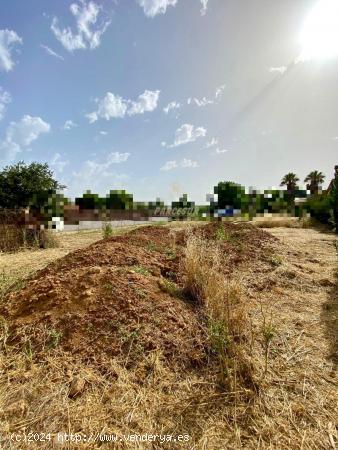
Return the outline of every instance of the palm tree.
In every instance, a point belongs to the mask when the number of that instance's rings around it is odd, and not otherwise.
[[[321,172],[320,172],[316,170],[311,172],[310,172],[304,180],[305,183],[307,183],[307,189],[310,190],[311,194],[317,194],[319,190],[320,186],[323,182],[325,178],[325,175]]]
[[[286,185],[287,189],[290,193],[292,193],[296,190],[297,186],[297,181],[298,183],[299,179],[296,174],[290,172],[284,176],[281,182],[281,186],[282,186]]]

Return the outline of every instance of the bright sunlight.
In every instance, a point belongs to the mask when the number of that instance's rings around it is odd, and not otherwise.
[[[299,60],[305,61],[315,59],[326,59],[338,56],[338,0],[320,0],[312,10],[305,21],[301,34],[300,39],[302,47],[302,51]]]

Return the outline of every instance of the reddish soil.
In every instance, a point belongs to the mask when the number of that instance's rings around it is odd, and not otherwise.
[[[194,366],[200,364],[206,356],[207,341],[203,325],[203,315],[198,306],[184,298],[164,292],[159,283],[162,276],[179,284],[183,278],[180,272],[180,261],[183,254],[186,237],[186,231],[171,231],[167,228],[150,226],[133,231],[126,235],[115,237],[97,242],[85,249],[78,250],[51,264],[28,280],[26,286],[19,292],[9,294],[0,313],[6,317],[10,327],[10,343],[29,346],[35,356],[47,348],[59,347],[90,364],[103,368],[107,360],[116,357],[122,358],[128,367],[145,353],[160,348],[166,361],[179,366]],[[220,241],[224,251],[224,273],[229,273],[240,265],[250,263],[257,259],[264,260],[269,249],[269,243],[275,239],[270,234],[251,226],[239,224],[222,224],[227,239]],[[195,228],[194,233],[203,235],[206,239],[215,239],[220,223],[211,223],[203,227]],[[28,344],[25,336],[31,336]]]

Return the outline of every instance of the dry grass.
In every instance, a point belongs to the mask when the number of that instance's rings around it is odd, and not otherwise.
[[[219,381],[221,386],[229,392],[237,393],[248,388],[256,388],[254,378],[254,368],[250,356],[251,351],[248,337],[249,333],[248,306],[244,299],[240,280],[230,280],[224,277],[222,270],[222,255],[217,242],[211,242],[191,233],[187,240],[185,257],[183,261],[183,271],[185,275],[185,292],[204,306],[212,353],[216,353],[219,363]]]
[[[56,234],[48,230],[39,230],[27,229],[23,226],[15,224],[8,224],[0,223],[0,252],[15,252],[25,248],[49,248],[58,247],[59,243]]]
[[[186,289],[199,302],[204,313],[200,320],[209,324],[209,334],[212,351],[206,365],[185,372],[166,366],[160,352],[148,352],[139,364],[128,371],[124,360],[111,360],[104,374],[77,362],[76,356],[63,353],[58,348],[53,330],[46,330],[46,348],[42,359],[36,360],[28,334],[25,348],[6,347],[8,328],[4,320],[0,322],[0,430],[3,436],[2,449],[17,448],[6,439],[8,433],[28,431],[116,434],[189,434],[191,440],[184,445],[168,444],[121,443],[107,448],[140,449],[150,448],[222,449],[335,449],[337,445],[337,367],[332,356],[337,350],[336,280],[337,256],[334,246],[335,237],[313,230],[276,228],[271,231],[282,240],[276,247],[276,255],[280,257],[280,263],[272,266],[269,271],[259,270],[251,273],[249,268],[229,281],[220,278],[220,261],[217,245],[189,239],[185,265]],[[23,259],[21,276],[28,271],[42,266],[57,256],[101,238],[101,231],[64,236],[60,248],[0,256],[0,264],[3,256],[20,258],[6,263],[16,265]],[[60,448],[53,443],[23,444],[19,448]],[[244,375],[247,371],[254,377],[255,389],[248,389]],[[72,395],[75,380],[82,380],[83,389],[77,396]],[[102,445],[86,442],[75,448],[102,449]],[[231,336],[231,346],[224,338]],[[240,367],[241,361],[249,366]]]
[[[12,251],[16,251],[24,245],[24,236],[21,228],[17,226],[8,224],[0,224],[0,251],[5,251],[7,252]]]
[[[318,225],[313,219],[309,218],[301,218],[301,219],[293,217],[273,217],[269,218],[263,217],[257,217],[253,219],[252,223],[256,226],[260,228],[308,228]]]

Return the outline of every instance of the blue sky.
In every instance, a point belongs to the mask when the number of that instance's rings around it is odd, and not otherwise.
[[[88,189],[103,194],[112,189],[127,189],[138,200],[152,200],[159,196],[169,202],[185,192],[201,203],[219,180],[231,180],[259,188],[278,185],[282,176],[291,169],[303,179],[310,170],[319,169],[331,178],[338,151],[338,35],[333,31],[338,28],[337,0],[192,0],[48,0],[11,0],[0,5],[0,168],[20,160],[48,162],[58,178],[68,186],[67,195],[73,198]],[[332,36],[322,38],[323,30],[329,29],[326,22],[321,29],[311,22],[311,15],[332,21]],[[312,13],[319,3],[321,9]]]

